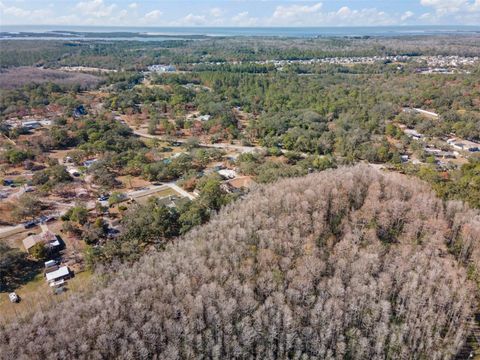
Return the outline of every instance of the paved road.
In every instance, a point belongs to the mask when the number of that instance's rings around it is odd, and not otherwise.
[[[5,227],[0,227],[0,239],[6,238],[22,232],[26,230],[23,223],[17,225]],[[58,211],[49,215],[53,216],[58,219],[66,213],[70,208],[75,206],[75,203],[68,203],[68,204],[56,201],[53,201],[48,204],[57,206]],[[92,210],[96,207],[94,202],[87,202],[86,206],[88,210]],[[37,223],[32,229],[38,225],[39,225],[43,228],[41,223]]]
[[[25,229],[24,225],[21,224],[13,226],[5,227],[0,228],[0,239],[6,238],[22,232],[26,230]]]

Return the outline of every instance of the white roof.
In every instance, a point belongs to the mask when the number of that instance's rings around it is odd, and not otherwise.
[[[56,261],[54,260],[50,260],[45,262],[45,267],[47,267],[51,266],[56,265]]]
[[[227,178],[235,178],[237,174],[236,175],[236,171],[228,169],[221,169],[223,170],[219,170],[218,173],[220,175]]]
[[[57,279],[62,278],[68,275],[69,275],[69,270],[67,266],[63,266],[57,270],[46,274],[46,278],[47,282],[54,281]]]

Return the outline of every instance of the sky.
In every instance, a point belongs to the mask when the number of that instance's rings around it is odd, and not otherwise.
[[[0,25],[74,25],[137,26],[141,27],[152,26],[203,26],[214,27],[237,26],[241,27],[274,26],[380,26],[403,25],[480,25],[480,0],[302,0],[124,0],[0,0]]]

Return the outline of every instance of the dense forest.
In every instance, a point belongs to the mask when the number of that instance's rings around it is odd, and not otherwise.
[[[101,359],[110,358],[133,359],[227,358],[250,359],[365,359],[452,358],[461,347],[469,330],[468,324],[473,314],[480,261],[480,215],[458,202],[442,203],[422,182],[394,173],[383,174],[366,166],[325,171],[302,178],[285,180],[259,188],[242,200],[226,206],[206,225],[195,228],[163,251],[149,253],[133,266],[121,267],[108,285],[100,282],[92,292],[73,295],[64,302],[34,315],[32,319],[7,325],[0,329],[0,358],[5,359]]]
[[[2,51],[0,55],[0,68],[16,66],[38,65],[53,67],[69,65],[102,67],[110,69],[138,70],[152,64],[165,63],[190,64],[206,61],[214,62],[283,59],[289,60],[343,56],[438,55],[480,56],[480,49],[476,35],[440,35],[438,36],[366,37],[357,37],[317,38],[313,39],[264,37],[253,38],[243,37],[213,37],[200,40],[133,41],[96,41],[52,40],[48,41],[22,40],[25,46],[19,47],[17,40],[2,40]]]

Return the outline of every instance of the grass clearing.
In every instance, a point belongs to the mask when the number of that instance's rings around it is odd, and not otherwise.
[[[66,285],[67,291],[59,295],[54,295],[51,288],[45,280],[43,273],[39,273],[33,280],[17,289],[15,291],[21,300],[19,303],[10,303],[7,292],[0,292],[0,324],[9,322],[16,319],[19,320],[29,317],[38,311],[46,308],[53,303],[57,303],[74,293],[87,290],[91,284],[92,276],[92,271],[84,271],[80,273],[76,273],[74,277],[68,280]]]

